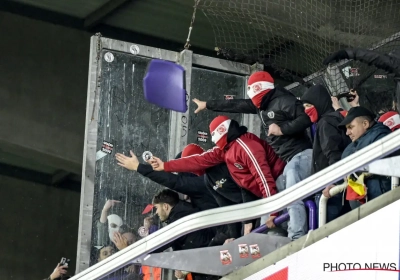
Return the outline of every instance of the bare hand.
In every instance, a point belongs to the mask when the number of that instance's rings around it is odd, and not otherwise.
[[[198,106],[197,108],[194,112],[195,114],[196,112],[196,114],[205,109],[206,109],[206,103],[205,101],[201,101],[195,98],[194,97],[193,102]]]
[[[268,134],[267,136],[273,135],[278,136],[280,136],[284,134],[282,133],[280,127],[276,124],[274,123],[270,125],[268,129]]]
[[[175,270],[175,277],[178,279],[184,279],[185,277],[186,276],[182,273],[183,272],[179,270]]]
[[[164,162],[160,159],[158,158],[153,156],[151,160],[150,159],[150,163],[153,168],[153,170],[159,171],[163,171],[164,169]]]
[[[252,223],[248,223],[244,225],[244,235],[246,235],[250,233],[252,229],[253,226]]]
[[[229,238],[231,239],[226,239],[224,243],[224,245],[232,242],[236,239],[234,238]]]
[[[275,228],[275,225],[273,221],[275,218],[275,216],[270,216],[266,222],[266,226],[270,229]]]
[[[134,274],[136,272],[135,265],[132,265],[128,266],[126,269],[125,267],[125,271],[129,274]]]
[[[144,219],[144,223],[143,226],[147,229],[149,229],[153,223],[153,217],[147,217]]]
[[[335,188],[335,185],[331,185],[327,187],[322,191],[324,192],[322,192],[325,197],[330,198],[331,196],[329,192],[331,188],[332,189],[334,186]]]
[[[113,200],[107,200],[103,208],[103,210],[108,210],[113,207],[117,204],[122,203],[121,201]]]
[[[115,232],[114,235],[113,242],[118,249],[119,250],[121,250],[127,247],[128,247],[128,243],[127,239],[122,236],[119,232]]]
[[[353,101],[349,102],[349,103],[351,107],[355,107],[360,106],[359,101],[359,97],[356,90],[351,89],[350,92],[350,94],[354,95],[355,97]]]
[[[333,107],[335,111],[341,108],[339,101],[337,97],[331,97],[332,103],[332,107]]]
[[[117,153],[115,157],[118,162],[117,164],[129,170],[136,171],[138,167],[139,163],[139,162],[135,154],[131,151],[130,152],[131,157],[123,155],[124,154],[118,153]]]
[[[67,274],[67,270],[66,270],[68,267],[68,265],[59,266],[61,265],[59,263],[56,268],[55,268],[53,272],[50,276],[50,279],[53,280],[59,278],[63,275]]]

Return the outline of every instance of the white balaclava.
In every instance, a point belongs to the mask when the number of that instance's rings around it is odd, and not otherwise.
[[[112,214],[107,217],[108,221],[108,225],[109,237],[111,241],[113,240],[115,231],[116,232],[119,232],[120,227],[123,225],[123,221],[121,217],[115,214]]]

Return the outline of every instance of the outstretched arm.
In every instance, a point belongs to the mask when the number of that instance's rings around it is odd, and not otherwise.
[[[161,172],[154,171],[151,165],[139,164],[137,172],[155,182],[177,192],[185,194],[189,196],[198,195],[203,194],[203,189],[196,188],[199,182],[203,183],[203,179],[196,177],[190,177],[182,175],[183,174],[178,175],[163,171]]]
[[[352,59],[366,63],[370,65],[373,65],[378,68],[390,72],[397,74],[395,75],[400,75],[400,59],[384,54],[379,53],[375,51],[365,49],[357,48],[349,48],[347,49],[343,49],[330,55],[330,56],[325,59],[323,63],[326,65],[332,62],[338,61],[342,59]]]
[[[221,100],[215,100],[201,101],[197,99],[192,100],[196,103],[198,107],[195,111],[195,114],[205,109],[208,109],[217,112],[238,113],[242,113],[257,114],[257,109],[250,99],[243,99]]]
[[[154,170],[158,171],[175,172],[193,172],[203,170],[224,162],[224,152],[217,147],[216,147],[203,153],[169,161],[164,163],[158,157],[153,157],[151,164]]]

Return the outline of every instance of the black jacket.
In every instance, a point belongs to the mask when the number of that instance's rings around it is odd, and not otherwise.
[[[273,123],[279,125],[283,134],[282,136],[270,136],[265,139],[280,158],[286,161],[290,160],[297,154],[312,147],[311,141],[307,135],[306,129],[311,126],[311,122],[309,118],[305,113],[302,103],[289,91],[280,87],[276,87],[263,97],[260,110],[255,106],[250,99],[218,100],[213,100],[207,101],[207,109],[220,112],[241,113],[245,113],[258,114],[262,121],[266,134],[268,134],[268,127]]]
[[[252,193],[238,186],[233,180],[225,163],[206,169],[206,174],[204,178],[207,187],[213,195],[215,199],[220,207],[235,205],[236,204],[254,201],[260,199]],[[223,228],[225,234],[227,238],[238,238],[241,233],[241,223],[234,223],[230,224]],[[242,223],[248,223],[252,222],[253,226],[257,223],[257,219],[246,221]]]
[[[214,197],[206,187],[203,176],[199,177],[193,174],[187,173],[179,173],[178,175],[162,171],[154,171],[151,165],[143,164],[139,164],[137,171],[142,175],[148,178],[157,183],[177,192],[184,194],[189,196],[194,207],[198,208],[201,210],[206,210],[216,208],[218,207],[218,204]]]
[[[345,118],[337,111],[335,112],[332,106],[331,96],[325,87],[321,85],[315,85],[308,89],[302,97],[302,101],[314,105],[318,113],[318,119],[313,144],[313,173],[316,173],[333,164],[341,160],[342,154],[344,150],[351,142],[350,138],[345,133],[345,131],[338,128],[339,123]]]
[[[172,247],[174,251],[183,250],[193,249],[207,247],[210,242],[214,236],[215,232],[210,229],[205,229],[187,234],[175,240],[170,243],[163,246],[155,251],[153,252],[161,252],[171,247]],[[195,208],[194,209],[190,203],[181,200],[178,204],[173,207],[170,213],[168,218],[165,222],[166,224],[170,224],[186,216],[199,212],[199,210]]]
[[[186,250],[207,247],[213,238],[216,233],[211,229],[205,229],[187,234],[177,239],[166,245],[165,245],[153,252],[154,253],[162,252],[168,248],[172,247],[173,251]],[[170,224],[184,217],[195,213],[200,210],[193,208],[191,204],[181,200],[178,204],[173,207],[170,213],[168,218],[165,222],[166,224]],[[192,273],[193,278],[196,280],[203,280],[210,279],[213,277],[207,275]]]
[[[349,59],[352,59],[366,63],[370,65],[373,65],[378,68],[389,72],[394,73],[397,78],[400,78],[400,59],[398,50],[392,55],[383,54],[375,51],[365,49],[355,48],[345,49],[346,52]]]
[[[395,91],[396,95],[396,102],[398,107],[397,109],[399,112],[400,100],[400,50],[398,49],[394,51],[390,55],[384,54],[374,51],[364,49],[356,48],[350,49],[344,49],[347,54],[347,58],[352,59],[366,63],[369,65],[373,65],[379,69],[382,69],[388,72],[395,74],[394,80],[396,81],[396,87]]]
[[[229,206],[235,204],[242,203],[242,195],[241,188],[233,180],[225,163],[223,163],[207,169],[204,178],[205,183],[210,192],[214,197],[220,207]]]

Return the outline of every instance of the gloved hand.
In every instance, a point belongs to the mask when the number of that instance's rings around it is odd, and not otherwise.
[[[323,62],[324,65],[328,65],[330,63],[334,61],[337,62],[340,60],[345,59],[349,59],[348,52],[347,54],[346,50],[342,49],[343,50],[339,50],[339,51],[332,54],[326,58],[325,59]]]

